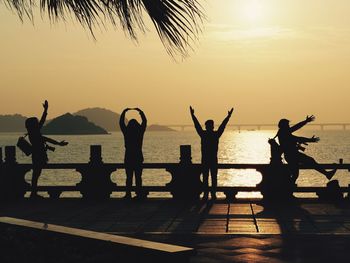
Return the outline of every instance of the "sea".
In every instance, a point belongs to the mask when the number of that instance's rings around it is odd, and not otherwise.
[[[85,163],[89,161],[90,145],[101,145],[103,161],[107,163],[122,163],[124,156],[124,143],[122,133],[114,132],[107,135],[91,135],[49,136],[57,140],[66,140],[70,145],[63,147],[57,146],[55,152],[48,152],[49,163]],[[227,129],[220,139],[218,158],[220,163],[269,163],[270,151],[268,140],[276,135],[276,130],[231,130]],[[145,163],[179,163],[180,145],[192,145],[192,163],[200,163],[200,139],[194,130],[184,131],[166,132],[154,131],[145,133],[143,148]],[[350,163],[350,130],[305,130],[295,134],[310,137],[316,134],[321,140],[317,143],[310,143],[304,152],[313,157],[320,163],[339,163],[340,158],[345,163]],[[261,181],[261,174],[254,170],[225,169],[220,171],[218,175],[218,185],[225,186],[254,186]],[[44,170],[39,180],[39,185],[74,185],[81,180],[80,174],[74,170]],[[146,169],[142,176],[144,185],[164,185],[171,180],[170,174],[164,170],[152,170]],[[296,183],[300,186],[325,186],[328,181],[323,175],[311,170],[302,171]],[[15,145],[21,133],[0,133],[0,146],[4,152],[4,146]],[[350,182],[350,171],[339,170],[333,178],[339,181],[340,186],[348,186]],[[125,171],[121,168],[111,175],[111,180],[119,185],[125,185]],[[22,163],[30,163],[31,159],[17,148],[17,162]],[[257,191],[252,193],[239,193],[238,197],[261,197]],[[79,196],[79,193],[65,193],[61,196]],[[31,172],[27,172],[25,179],[30,183],[31,179]],[[155,193],[151,196],[167,196],[167,193]],[[122,193],[114,193],[113,196],[118,196]]]

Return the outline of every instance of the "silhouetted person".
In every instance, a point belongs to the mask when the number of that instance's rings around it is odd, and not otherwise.
[[[315,117],[313,115],[307,116],[305,120],[300,122],[290,128],[289,120],[285,119],[281,119],[278,124],[279,130],[277,134],[278,139],[285,158],[290,168],[294,182],[296,181],[299,175],[299,164],[310,164],[319,172],[323,174],[330,180],[336,172],[336,169],[329,171],[327,171],[321,167],[313,158],[301,152],[305,150],[302,144],[306,145],[309,143],[315,143],[319,141],[319,138],[314,136],[310,138],[303,137],[299,137],[292,134],[294,132],[298,130],[308,123],[314,121]]]
[[[208,120],[204,123],[206,128],[204,131],[194,113],[194,109],[190,106],[190,111],[195,128],[201,139],[201,150],[202,158],[201,158],[204,188],[205,188],[204,195],[204,199],[208,199],[209,189],[208,182],[209,174],[209,170],[211,175],[212,187],[211,195],[212,199],[216,199],[217,177],[218,167],[217,169],[218,160],[217,156],[218,150],[219,139],[223,133],[228,122],[233,112],[233,108],[229,111],[227,117],[223,121],[216,132],[214,129],[214,120]]]
[[[135,173],[136,187],[136,193],[137,197],[142,198],[142,172],[143,157],[142,148],[144,134],[147,126],[147,120],[145,115],[143,111],[136,107],[134,110],[138,111],[142,119],[142,123],[140,124],[134,119],[129,120],[128,124],[125,126],[125,116],[126,112],[133,109],[127,108],[121,113],[120,120],[120,128],[124,136],[125,148],[125,156],[124,161],[126,169],[126,194],[124,198],[129,199],[131,198],[131,190],[132,186],[133,176]]]
[[[40,122],[36,117],[33,117],[26,119],[25,124],[27,131],[29,140],[32,146],[32,162],[33,166],[32,183],[32,189],[30,197],[33,198],[41,197],[37,193],[37,183],[43,167],[48,162],[47,149],[54,151],[54,148],[46,144],[49,143],[56,145],[64,146],[68,144],[68,143],[64,141],[58,142],[50,138],[46,137],[41,134],[41,130],[46,120],[48,107],[48,103],[46,100],[43,105],[44,109]]]

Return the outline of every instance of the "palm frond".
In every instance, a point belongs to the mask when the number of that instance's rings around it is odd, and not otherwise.
[[[52,21],[65,20],[67,16],[73,15],[81,25],[88,28],[93,35],[94,27],[110,22],[113,26],[117,26],[118,22],[126,33],[133,39],[137,40],[137,29],[145,33],[145,26],[143,13],[147,13],[154,25],[161,40],[164,45],[167,52],[172,56],[180,55],[187,56],[193,42],[197,40],[198,33],[200,32],[202,21],[205,16],[200,5],[197,0],[38,0],[40,5],[40,9],[43,13],[47,13]],[[33,20],[33,9],[37,4],[35,0],[3,0],[7,6],[16,11],[22,21],[25,16]]]

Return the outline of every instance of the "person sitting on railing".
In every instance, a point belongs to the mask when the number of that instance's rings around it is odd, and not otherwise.
[[[63,146],[67,145],[68,143],[64,141],[59,142],[50,138],[46,137],[41,134],[41,129],[46,121],[48,106],[49,105],[46,99],[43,105],[44,109],[41,119],[38,122],[38,118],[34,117],[29,118],[25,120],[25,125],[31,145],[31,149],[33,169],[32,180],[32,188],[30,197],[35,198],[42,197],[37,194],[37,185],[39,177],[40,177],[43,166],[48,162],[47,150],[55,151],[55,148],[46,144],[49,143],[56,145]]]
[[[294,132],[298,130],[308,123],[314,121],[315,118],[312,114],[311,116],[307,116],[305,120],[298,123],[291,127],[289,124],[289,120],[285,119],[281,119],[278,125],[279,129],[277,135],[279,142],[285,158],[290,168],[294,182],[296,181],[299,175],[299,164],[313,165],[314,169],[323,174],[330,180],[336,172],[336,169],[328,171],[323,168],[311,157],[301,152],[306,149],[301,145],[306,145],[309,143],[315,143],[319,141],[319,138],[314,136],[310,138],[296,136],[292,134]]]
[[[219,139],[223,133],[228,122],[233,112],[233,108],[228,112],[227,116],[223,121],[216,132],[214,129],[214,120],[207,120],[205,123],[206,128],[204,131],[194,113],[194,109],[190,106],[190,111],[193,122],[196,130],[201,139],[202,169],[203,179],[204,189],[205,187],[204,195],[203,199],[208,199],[209,190],[208,181],[209,175],[209,171],[210,171],[212,183],[212,187],[211,196],[214,201],[216,199],[217,177],[218,167],[217,169],[218,160],[217,156],[218,150]]]
[[[135,174],[136,188],[136,194],[138,198],[143,198],[142,189],[142,166],[144,158],[143,159],[142,147],[144,134],[147,126],[147,120],[145,115],[143,111],[138,108],[134,108],[134,110],[138,111],[142,119],[142,123],[140,124],[134,119],[130,120],[126,126],[125,123],[125,116],[127,111],[132,110],[131,108],[125,108],[121,114],[120,119],[119,125],[124,137],[125,151],[125,155],[124,159],[126,172],[126,192],[125,199],[131,199],[131,191],[133,178],[133,174]]]

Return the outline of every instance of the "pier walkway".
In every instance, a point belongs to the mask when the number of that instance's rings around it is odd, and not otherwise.
[[[66,199],[62,198],[58,200],[26,200],[1,206],[0,216],[5,216],[89,230],[140,238],[148,240],[192,247],[196,248],[197,254],[191,258],[190,262],[347,262],[350,255],[350,205],[346,200],[339,205],[323,203],[315,200],[298,200],[293,203],[276,206],[264,205],[258,200],[237,200],[231,204],[221,200],[210,202],[181,203],[168,199],[149,199],[144,201],[113,199],[101,202],[88,202],[81,199]]]

